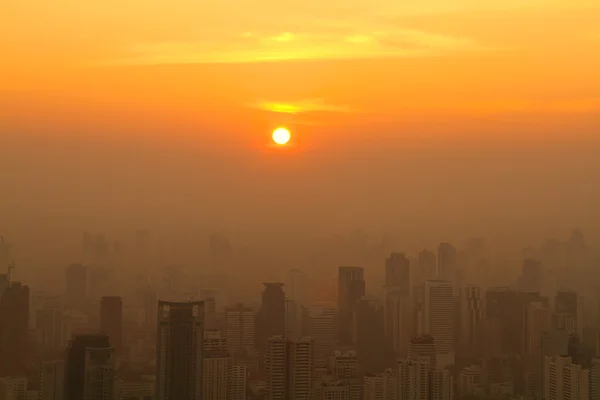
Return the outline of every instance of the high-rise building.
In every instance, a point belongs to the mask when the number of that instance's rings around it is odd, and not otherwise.
[[[315,360],[315,344],[313,339],[308,337],[295,340],[288,340],[287,345],[287,361],[286,365],[287,373],[287,393],[286,400],[311,400],[312,391],[314,382]]]
[[[310,288],[310,284],[309,279],[307,274],[301,270],[297,269],[292,269],[289,274],[289,282],[286,286],[286,297],[290,300],[294,301],[302,306],[308,306],[311,302]]]
[[[118,352],[120,352],[122,348],[123,324],[123,307],[122,298],[117,296],[108,296],[106,297],[102,297],[100,305],[100,332],[108,335],[111,346]]]
[[[226,330],[226,338],[229,351],[231,355],[238,353],[242,350],[250,353],[250,350],[255,348],[255,317],[254,310],[249,307],[245,307],[241,304],[225,308]]]
[[[427,360],[416,360],[398,359],[396,367],[396,371],[397,375],[396,380],[396,384],[397,400],[428,400],[429,394],[429,372]]]
[[[87,293],[87,269],[84,265],[78,264],[72,264],[66,268],[65,272],[66,294],[66,308],[81,309],[86,307],[88,298]]]
[[[232,377],[233,360],[228,351],[226,339],[222,337],[220,331],[204,331],[204,352],[203,375],[203,399],[222,400],[229,400],[229,384]]]
[[[51,361],[49,362],[44,362],[42,366],[41,375],[40,396],[42,400],[64,400],[64,386],[65,380],[64,361]]]
[[[285,337],[292,340],[297,339],[303,335],[304,331],[304,312],[305,308],[298,302],[293,300],[287,299],[285,301]]]
[[[394,362],[395,357],[390,350],[389,344],[385,336],[384,327],[384,311],[383,306],[374,300],[363,299],[356,305],[353,327],[355,348],[357,353],[362,373],[373,371],[381,371]]]
[[[433,337],[435,342],[436,351],[438,355],[438,367],[444,367],[444,364],[454,364],[454,352],[453,341],[454,327],[453,304],[453,286],[450,282],[437,280],[435,281],[426,281],[423,286],[422,315],[421,319],[422,325],[422,332]],[[442,357],[445,361],[439,364]]]
[[[247,383],[247,379],[248,373],[246,367],[242,365],[233,365],[230,379],[229,384],[229,395],[228,400],[246,400]]]
[[[454,400],[454,381],[452,375],[448,369],[435,369],[430,371],[430,379],[429,388],[430,392],[429,397],[430,400]]]
[[[255,340],[259,351],[264,350],[267,341],[273,336],[283,336],[285,333],[285,296],[282,283],[264,283],[265,288],[262,294],[262,298],[261,307],[256,316],[256,323],[255,327],[256,331]]]
[[[564,329],[572,333],[576,333],[581,338],[583,335],[584,320],[583,307],[583,303],[582,299],[577,292],[571,291],[559,291],[556,295],[555,300],[554,321],[553,325],[559,329]]]
[[[533,301],[526,306],[524,314],[524,343],[523,354],[538,360],[542,354],[542,335],[551,328],[551,312],[547,301]]]
[[[85,399],[86,379],[86,366],[92,365],[88,360],[88,349],[110,349],[109,339],[107,335],[99,334],[83,334],[81,335],[75,335],[71,340],[67,349],[64,368],[64,400],[78,400]]]
[[[362,382],[360,379],[359,360],[355,351],[349,351],[345,352],[339,351],[334,351],[329,360],[329,370],[333,376],[346,382],[349,389],[349,400],[360,400],[360,394],[362,386]]]
[[[459,298],[460,306],[460,333],[459,342],[464,353],[470,356],[477,356],[481,351],[483,343],[483,336],[484,306],[481,287],[474,285],[468,285],[461,289]]]
[[[436,349],[435,342],[433,337],[429,335],[424,335],[419,337],[416,337],[410,340],[409,346],[409,350],[408,359],[416,361],[417,360],[427,360],[427,365],[430,370],[437,368],[437,354]]]
[[[35,328],[36,342],[41,349],[52,352],[63,351],[68,343],[67,330],[67,320],[64,316],[63,310],[59,304],[48,304],[36,311],[35,322]]]
[[[425,281],[428,280],[438,279],[437,266],[437,262],[435,253],[424,249],[418,254],[417,267],[417,284],[420,285]]]
[[[338,272],[338,307],[340,311],[340,338],[341,344],[348,345],[353,344],[352,335],[352,326],[354,315],[358,302],[364,297],[366,288],[364,278],[364,268],[356,267],[341,266]]]
[[[116,400],[116,362],[114,349],[109,347],[105,348],[91,348],[87,347],[85,351],[84,378],[84,400]]]
[[[522,273],[520,279],[520,287],[521,291],[526,292],[534,292],[541,293],[543,288],[543,281],[542,283],[543,275],[543,266],[541,262],[528,258],[524,260],[522,268]]]
[[[560,356],[556,357],[545,357],[543,400],[588,400],[590,392],[590,371],[579,365],[572,363],[571,357],[565,356]]]
[[[266,391],[265,400],[286,400],[286,370],[287,362],[286,341],[283,335],[278,336],[269,337],[266,343],[264,361],[264,365],[266,385]]]
[[[364,400],[397,400],[395,387],[396,385],[396,374],[391,368],[381,373],[374,374],[370,373],[366,374],[363,379],[363,396]]]
[[[315,349],[316,357],[320,359],[327,358],[336,348],[339,343],[340,327],[340,314],[338,309],[330,307],[320,306],[314,306],[308,309],[308,335],[314,339],[315,343]]]
[[[0,399],[5,400],[25,400],[27,397],[27,379],[24,377],[13,377],[5,376],[0,378]]]
[[[410,262],[403,254],[397,253],[394,253],[386,260],[384,292],[385,290],[384,317],[385,335],[388,342],[391,343],[393,350],[401,357],[406,357],[408,341],[413,332],[413,325],[412,302],[410,294]]]
[[[350,391],[350,387],[347,381],[330,377],[326,377],[319,381],[315,386],[315,400],[351,400]]]
[[[26,371],[26,367],[28,344],[29,318],[29,288],[18,282],[13,282],[10,287],[4,290],[0,299],[0,376],[24,376]]]
[[[451,282],[455,282],[457,269],[457,252],[456,248],[449,243],[441,243],[438,248],[438,279],[439,279]]]
[[[203,377],[204,321],[204,305],[202,301],[190,302],[174,302],[158,301],[158,321],[156,390],[155,399],[160,400],[178,399],[195,400],[201,400],[203,391],[202,382]]]

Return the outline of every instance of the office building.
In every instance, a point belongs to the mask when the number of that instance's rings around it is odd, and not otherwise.
[[[314,339],[315,343],[315,349],[316,357],[320,359],[327,359],[339,344],[340,328],[340,314],[338,309],[324,306],[314,306],[309,308],[308,313],[308,335]]]
[[[222,337],[219,331],[204,331],[204,352],[203,375],[203,399],[222,400],[229,400],[229,383],[232,376],[233,360],[228,351],[226,339]]]
[[[263,283],[265,288],[262,294],[261,308],[257,314],[255,327],[256,331],[255,338],[257,347],[259,351],[263,351],[269,338],[273,336],[285,336],[285,296],[282,283]]]
[[[446,365],[450,365],[454,363],[454,341],[453,286],[450,282],[437,280],[435,281],[427,281],[423,284],[422,315],[421,319],[422,325],[421,329],[422,333],[433,337],[438,357],[438,368],[442,368]],[[440,363],[440,358],[444,358],[444,362]]]
[[[365,296],[365,289],[364,272],[363,268],[342,266],[338,271],[338,308],[340,311],[340,342],[344,345],[349,345],[353,344],[352,329],[354,315],[358,302]]]
[[[483,343],[484,315],[484,305],[481,287],[474,285],[468,285],[461,289],[459,298],[460,308],[460,332],[459,342],[462,350],[467,356],[474,357],[481,353]]]
[[[40,396],[42,400],[63,400],[65,395],[64,391],[65,375],[65,365],[64,361],[52,361],[48,362],[44,362],[42,366],[41,375]]]
[[[102,297],[100,305],[100,332],[108,335],[111,346],[119,353],[122,348],[123,324],[123,303],[121,297],[113,296],[108,297]]]
[[[425,360],[418,360],[398,359],[396,366],[396,382],[397,400],[428,400],[429,394],[429,371],[428,362]]]
[[[315,344],[313,338],[299,338],[298,340],[287,340],[287,356],[286,364],[287,374],[286,379],[287,393],[286,400],[311,400],[311,397],[314,383],[315,361]]]
[[[438,248],[438,279],[454,283],[456,278],[456,274],[458,270],[457,263],[457,251],[455,247],[448,243],[441,243]]]
[[[115,350],[109,347],[105,348],[88,348],[85,349],[84,380],[83,391],[84,395],[83,400],[117,400],[116,397],[116,365]]]
[[[87,305],[88,297],[87,290],[88,286],[87,282],[88,278],[87,276],[88,272],[86,266],[79,264],[72,264],[65,269],[65,279],[66,307],[69,308],[83,310]]]
[[[558,356],[556,357],[545,357],[543,398],[546,400],[588,400],[590,393],[590,371],[581,365],[573,364],[571,358],[567,356]]]
[[[203,394],[203,387],[202,383],[204,359],[203,355],[204,343],[204,305],[202,301],[190,302],[174,302],[158,301],[158,319],[156,391],[155,400],[183,399],[190,400],[202,400]]]
[[[409,338],[414,334],[413,330],[412,300],[410,294],[410,262],[403,254],[397,253],[394,253],[386,260],[384,292],[385,290],[384,312],[384,321],[385,337],[396,353],[401,357],[406,357]]]
[[[271,336],[266,343],[264,361],[264,365],[266,388],[265,400],[286,400],[286,377],[287,357],[286,340],[281,334],[280,336]]]
[[[0,299],[0,376],[24,376],[26,372],[26,365],[28,350],[29,314],[29,288],[18,282],[13,282],[10,287],[5,289]]]
[[[86,368],[92,368],[102,364],[96,362],[97,358],[91,358],[91,354],[88,353],[88,349],[99,349],[103,350],[110,349],[109,339],[107,335],[99,334],[82,334],[80,335],[75,335],[71,340],[67,349],[64,367],[64,394],[65,392],[64,400],[78,400],[85,399],[86,393],[86,388],[90,386],[86,384]]]

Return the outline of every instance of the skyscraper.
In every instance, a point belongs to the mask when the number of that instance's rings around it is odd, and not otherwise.
[[[85,351],[84,378],[84,400],[116,400],[116,362],[114,349],[109,347],[105,348],[91,348],[87,347]]]
[[[426,281],[423,286],[423,290],[422,328],[422,333],[431,335],[434,339],[439,361],[442,356],[446,361],[441,365],[437,365],[443,367],[445,363],[454,364],[454,351],[453,340],[454,328],[453,305],[453,286],[450,282],[444,281],[436,280],[434,281]]]
[[[288,340],[287,345],[287,360],[286,364],[287,372],[287,393],[286,400],[311,400],[313,385],[315,362],[315,344],[313,338],[300,338],[295,340]]]
[[[386,338],[396,353],[402,357],[406,357],[408,341],[413,332],[412,319],[412,303],[410,295],[410,261],[406,258],[404,254],[397,253],[393,253],[386,261],[385,270],[385,280],[384,289],[385,293],[384,312],[384,318],[385,334]]]
[[[315,349],[316,357],[320,359],[325,359],[329,357],[339,343],[340,329],[340,314],[338,309],[324,306],[314,306],[309,309],[308,328],[308,335],[314,339],[315,343]]]
[[[481,288],[475,285],[468,285],[460,290],[459,300],[460,304],[460,335],[459,342],[464,353],[470,356],[475,356],[482,350],[483,340],[483,331],[484,307]]]
[[[107,335],[99,334],[85,334],[83,335],[77,335],[72,338],[66,352],[64,376],[64,400],[78,400],[85,399],[86,377],[86,365],[88,365],[87,358],[87,349],[110,349],[109,339]]]
[[[310,289],[309,280],[307,274],[301,270],[297,269],[292,269],[289,274],[289,283],[286,287],[286,294],[287,298],[294,301],[299,304],[303,306],[308,306],[310,302]]]
[[[266,385],[266,391],[265,400],[286,400],[286,370],[287,362],[286,341],[283,335],[278,336],[269,337],[266,343],[264,361],[264,365]]]
[[[42,366],[40,394],[41,400],[63,400],[65,395],[64,391],[65,375],[65,365],[64,361],[51,361],[49,362],[44,362]]]
[[[256,316],[256,333],[255,338],[258,349],[262,351],[265,347],[267,340],[273,336],[283,336],[285,333],[285,296],[282,283],[264,283],[265,288],[262,294],[262,298],[261,307]]]
[[[204,305],[202,301],[190,302],[174,302],[158,301],[158,318],[156,391],[155,400],[181,399],[188,400],[203,400],[202,394],[204,333]]]
[[[250,354],[255,354],[255,317],[254,310],[250,307],[245,307],[241,304],[225,308],[226,328],[226,336],[229,352],[233,355],[242,352]]]
[[[430,280],[438,278],[437,267],[437,262],[435,253],[434,253],[425,249],[418,253],[417,268],[417,284],[421,285],[425,280]]]
[[[364,272],[363,268],[356,267],[340,266],[338,273],[338,307],[340,311],[340,343],[346,345],[352,344],[352,323],[357,305],[359,301],[365,294],[365,289]]]
[[[66,308],[80,309],[84,308],[87,304],[87,269],[84,265],[78,264],[72,264],[66,268],[65,272],[66,294]]]
[[[228,351],[226,339],[222,337],[220,331],[213,330],[204,332],[204,353],[203,376],[203,399],[220,400],[229,400],[229,385],[232,374],[233,360]]]
[[[13,282],[11,286],[5,290],[0,299],[0,376],[25,376],[27,356],[29,321],[29,288],[18,282]]]
[[[108,335],[111,346],[119,353],[122,348],[123,322],[123,305],[121,297],[113,296],[103,297],[102,296],[100,308],[100,332]]]
[[[429,371],[427,361],[418,360],[398,359],[396,367],[397,379],[396,384],[397,400],[428,400],[429,394]]]
[[[441,243],[438,248],[438,279],[439,279],[451,282],[455,282],[456,275],[457,269],[457,252],[456,248],[449,243]]]

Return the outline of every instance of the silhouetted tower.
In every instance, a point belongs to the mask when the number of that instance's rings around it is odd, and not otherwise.
[[[441,243],[438,248],[438,279],[445,280],[451,282],[455,282],[457,267],[457,252],[456,248],[449,243]]]
[[[160,400],[182,399],[187,400],[202,400],[203,387],[202,385],[204,356],[204,302],[200,301],[192,302],[174,302],[158,301],[158,318],[156,392],[155,399]]]
[[[101,298],[100,321],[100,332],[109,336],[110,343],[118,354],[122,349],[123,321],[123,305],[121,297],[115,296],[109,296]]]
[[[255,323],[256,333],[255,337],[257,348],[263,352],[268,339],[273,336],[283,336],[285,333],[285,295],[283,289],[283,283],[264,283],[265,288],[262,294],[262,298],[261,307],[256,317],[256,325]]]
[[[340,266],[338,272],[338,307],[340,311],[340,340],[341,344],[348,345],[352,344],[353,320],[355,311],[358,303],[363,297],[365,293],[364,269],[360,267]]]
[[[87,268],[81,264],[74,264],[67,267],[65,273],[66,295],[66,308],[79,309],[85,308],[87,301]]]
[[[437,278],[437,262],[435,253],[424,249],[418,254],[417,267],[417,282],[420,286],[425,280],[429,280]]]
[[[18,282],[13,282],[10,287],[5,290],[0,300],[0,376],[23,376],[25,373],[28,345],[27,340],[28,334],[29,312],[29,288]]]
[[[85,399],[86,361],[86,355],[89,349],[110,349],[109,339],[107,335],[99,334],[85,334],[81,335],[75,335],[71,341],[66,351],[64,377],[65,377],[64,390],[65,395],[64,400],[80,400]]]

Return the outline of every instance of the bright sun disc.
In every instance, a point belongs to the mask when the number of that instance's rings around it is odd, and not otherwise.
[[[282,128],[277,128],[273,133],[272,137],[274,142],[279,145],[283,145],[287,144],[290,140],[291,139],[291,135],[289,131],[285,128],[281,127]]]

